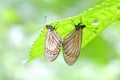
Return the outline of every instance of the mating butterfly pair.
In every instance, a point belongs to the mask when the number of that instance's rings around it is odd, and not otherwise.
[[[76,61],[78,58],[80,51],[82,41],[82,37],[83,29],[85,26],[86,25],[82,25],[80,22],[78,25],[73,24],[75,25],[75,30],[74,30],[63,39],[65,40],[62,40],[60,36],[55,32],[55,27],[53,27],[50,25],[46,25],[47,30],[46,34],[45,49],[45,56],[47,60],[47,61],[51,62],[55,60],[59,54],[60,50],[60,47],[63,46],[63,54],[65,62],[69,65],[73,65]]]

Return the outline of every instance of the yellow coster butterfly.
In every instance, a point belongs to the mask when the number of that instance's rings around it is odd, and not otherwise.
[[[60,47],[62,46],[62,40],[60,36],[59,37],[58,33],[55,32],[55,27],[53,27],[50,25],[46,25],[46,31],[47,29],[46,33],[46,37],[45,41],[46,39],[45,44],[45,56],[47,60],[47,61],[51,62],[55,60],[57,57],[60,51]]]
[[[75,27],[75,30],[71,32],[64,38],[63,43],[63,53],[64,59],[67,64],[71,66],[72,65],[75,63],[79,56],[82,42],[82,38],[83,28],[87,26],[83,25],[81,24],[83,23],[80,23],[76,25],[74,23]]]

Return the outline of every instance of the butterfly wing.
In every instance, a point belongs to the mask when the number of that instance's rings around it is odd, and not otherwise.
[[[68,35],[67,36],[64,40],[63,43],[63,50],[64,52],[63,53],[64,59],[67,64],[71,66],[72,65],[75,63],[78,58],[80,51],[82,39],[82,29],[78,30],[75,30]]]
[[[62,40],[58,34],[54,31],[47,31],[46,35],[45,48],[45,56],[47,60],[47,61],[51,62],[55,60],[57,57],[59,53],[61,45],[62,45]]]

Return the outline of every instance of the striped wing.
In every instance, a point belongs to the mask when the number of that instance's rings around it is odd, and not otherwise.
[[[45,49],[45,56],[47,60],[47,61],[51,62],[55,60],[57,57],[59,53],[61,45],[62,45],[62,40],[58,34],[54,31],[47,31],[46,36]]]
[[[71,66],[72,65],[75,63],[78,58],[80,51],[82,39],[82,29],[78,30],[75,30],[71,33],[68,35],[67,36],[64,40],[63,45],[63,50],[64,52],[63,53],[64,59],[67,64]]]

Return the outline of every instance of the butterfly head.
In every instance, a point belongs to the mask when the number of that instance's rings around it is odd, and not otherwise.
[[[52,25],[46,25],[46,28],[50,31],[52,31],[56,28],[51,26]]]
[[[80,23],[77,25],[75,25],[75,30],[79,30],[85,28],[83,27],[87,27],[86,26]]]

